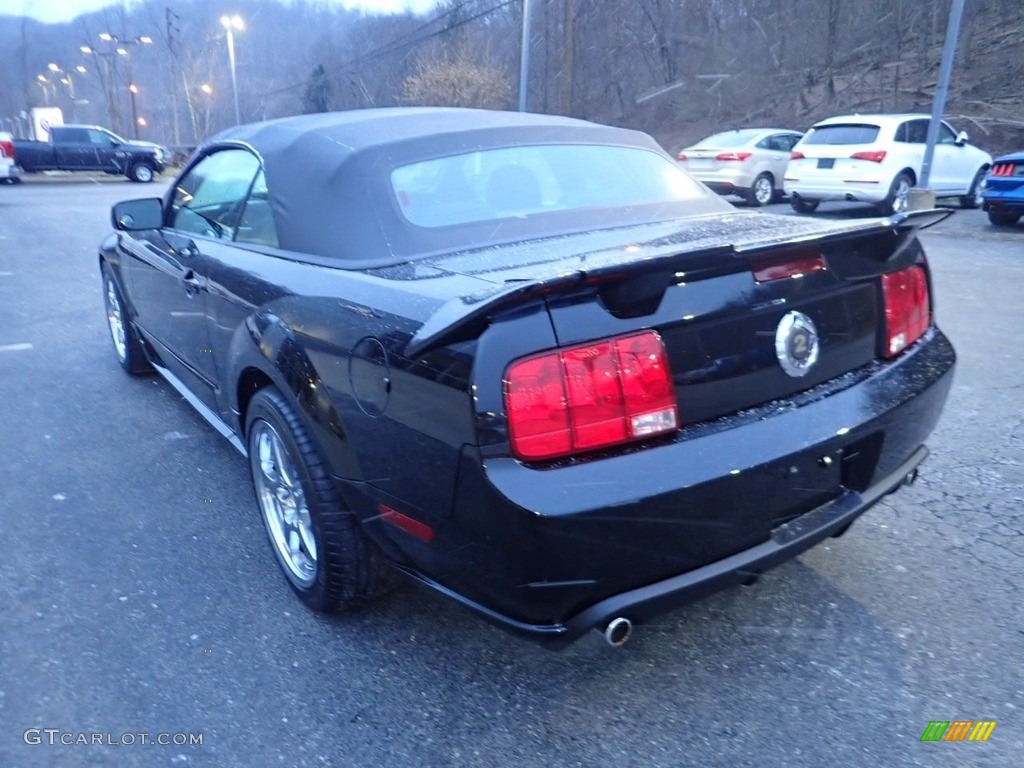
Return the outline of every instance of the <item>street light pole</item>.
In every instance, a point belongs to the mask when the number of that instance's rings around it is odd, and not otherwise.
[[[128,40],[122,39],[116,35],[105,32],[99,35],[100,39],[115,45],[115,54],[125,56],[127,64],[127,73],[128,87],[132,116],[132,134],[135,139],[139,138],[138,129],[140,122],[137,111],[137,104],[136,97],[138,89],[134,82],[130,47],[142,44],[147,45],[152,44],[153,41],[151,37],[144,35]],[[86,52],[86,47],[82,47],[83,52]]]
[[[221,19],[221,23],[226,28],[231,78],[232,84],[236,125],[241,124],[239,98],[237,85],[235,51],[234,50],[234,30],[240,30],[244,29],[244,23],[239,15],[235,15],[230,17],[224,15]]]
[[[521,60],[519,90],[519,112],[527,112],[530,47],[530,26],[531,4],[530,0],[523,0],[523,24],[521,36]]]
[[[138,130],[139,120],[137,111],[136,94],[139,92],[137,87],[133,82],[129,84],[129,89],[133,129],[133,138],[138,139],[139,137]]]
[[[72,121],[77,123],[77,105],[78,101],[76,96],[72,72],[61,67],[57,64],[52,62],[48,64],[48,69],[58,77],[58,81],[64,83],[67,87],[71,108]],[[74,70],[80,74],[84,74],[87,70],[82,66],[77,66]]]
[[[952,75],[953,64],[964,6],[964,0],[953,0],[949,17],[944,47],[929,126],[927,135],[925,152],[919,184],[920,188],[928,188],[934,155],[934,150],[938,137],[940,124]]]

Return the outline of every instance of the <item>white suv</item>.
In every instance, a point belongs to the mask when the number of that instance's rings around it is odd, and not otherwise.
[[[871,202],[884,216],[906,210],[909,190],[916,185],[920,175],[930,117],[924,114],[895,115],[852,115],[829,118],[814,125],[794,148],[784,176],[784,188],[795,211],[806,213],[815,210],[821,201],[838,200]],[[989,154],[967,143],[967,133],[956,133],[944,120],[940,126],[929,182],[937,197],[958,197],[962,208],[975,208],[980,205],[984,177],[993,160]]]

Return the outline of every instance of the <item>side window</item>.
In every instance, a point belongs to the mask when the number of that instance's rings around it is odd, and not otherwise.
[[[908,143],[908,123],[904,122],[897,127],[894,139],[897,142],[904,143]]]
[[[270,206],[264,171],[260,170],[254,181],[235,234],[235,242],[257,244],[275,248],[279,247],[275,224]]]
[[[799,142],[802,136],[797,134],[792,134],[787,137],[787,142],[786,151],[791,151],[795,145]]]
[[[93,129],[87,130],[88,136],[88,140],[94,145],[102,147],[110,147],[113,143],[112,137],[105,132]]]
[[[939,134],[937,142],[939,144],[946,144],[951,145],[955,144],[956,139],[956,135],[950,127],[943,122],[939,127]]]
[[[90,143],[88,133],[85,129],[71,128],[63,128],[59,134],[59,141],[62,143]]]
[[[234,238],[248,193],[259,168],[259,162],[255,156],[243,149],[226,149],[214,153],[204,158],[180,179],[173,192],[169,225],[175,229],[206,237],[230,240]]]
[[[927,136],[929,120],[925,119],[919,119],[908,122],[908,140],[910,143],[923,144],[927,142]]]

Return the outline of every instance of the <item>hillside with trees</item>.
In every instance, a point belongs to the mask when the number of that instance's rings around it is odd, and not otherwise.
[[[49,25],[18,17],[0,15],[0,119],[9,131],[23,110],[46,104],[62,106],[66,119],[102,123],[121,133],[177,145],[190,145],[235,121],[223,14],[241,14],[245,28],[235,34],[239,107],[243,122],[304,112],[411,104],[433,104],[515,109],[519,84],[522,0],[445,0],[427,14],[368,15],[319,2],[147,0],[86,15],[66,24]],[[930,110],[947,21],[950,0],[533,0],[528,108],[643,129],[671,148],[721,129],[765,124],[802,130],[819,118],[843,112]],[[1024,59],[1018,54],[1024,27],[1024,5],[1018,0],[968,0],[946,115],[994,153],[1024,146]]]

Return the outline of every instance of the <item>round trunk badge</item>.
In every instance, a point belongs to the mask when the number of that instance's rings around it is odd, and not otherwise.
[[[782,317],[777,327],[775,337],[775,351],[781,367],[789,375],[795,377],[805,376],[817,360],[819,353],[819,341],[816,327],[810,317],[798,311],[791,311]]]

